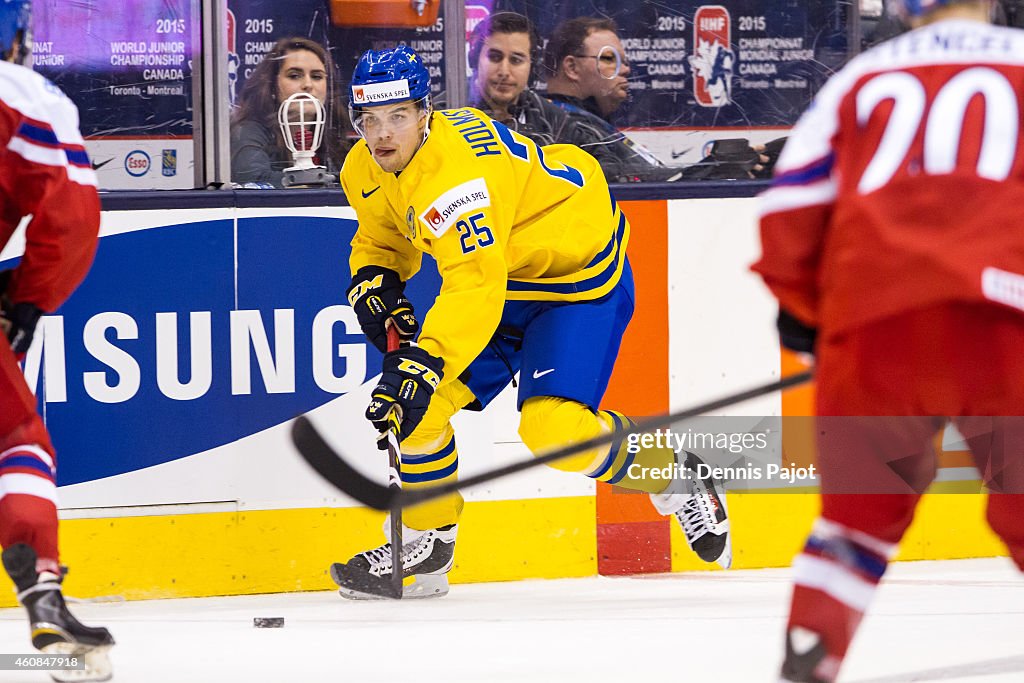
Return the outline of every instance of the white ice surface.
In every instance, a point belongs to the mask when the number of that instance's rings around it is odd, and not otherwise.
[[[119,643],[112,652],[116,683],[263,682],[437,683],[511,681],[566,683],[606,681],[736,683],[775,681],[790,585],[788,569],[662,575],[637,578],[593,578],[453,586],[449,596],[435,600],[396,602],[350,602],[331,592],[73,605],[83,622],[108,625]],[[841,681],[863,683],[894,683],[906,681],[974,681],[996,683],[1024,681],[1024,582],[1007,559],[904,563],[893,565],[850,653]],[[20,609],[0,610],[0,652],[28,653],[27,627]],[[48,682],[47,673],[0,671],[0,682]],[[285,617],[284,629],[255,629],[251,622],[257,616]]]

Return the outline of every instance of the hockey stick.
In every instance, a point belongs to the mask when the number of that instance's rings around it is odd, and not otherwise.
[[[372,481],[353,468],[344,457],[327,444],[306,416],[299,416],[292,426],[292,439],[303,458],[325,479],[340,490],[366,506],[377,510],[400,509],[431,500],[492,480],[575,455],[581,452],[621,440],[632,434],[637,434],[664,427],[672,423],[808,382],[812,377],[812,371],[805,371],[779,380],[677,412],[643,420],[626,429],[605,434],[518,462],[475,475],[462,480],[414,490],[395,490]]]
[[[402,507],[392,503],[389,513],[389,538],[391,546],[392,571],[389,585],[392,599],[401,599],[403,595],[404,564],[401,557],[403,544],[402,531]],[[388,474],[389,482],[387,490],[392,497],[392,502],[401,500],[401,459],[399,438],[401,423],[397,408],[392,410],[388,417],[388,430],[380,437],[386,440],[388,456]],[[386,324],[387,348],[389,352],[397,350],[400,345],[400,338],[397,329],[391,324]]]

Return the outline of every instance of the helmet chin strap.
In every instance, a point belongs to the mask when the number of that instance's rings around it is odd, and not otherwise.
[[[423,138],[420,144],[420,148],[425,143],[429,135],[430,131],[430,120],[433,112],[432,103],[428,103],[425,109],[426,123],[424,129]]]
[[[430,118],[433,112],[432,105],[429,101],[425,108],[426,123],[424,129],[422,139],[413,155],[415,155],[427,140],[430,132]]]

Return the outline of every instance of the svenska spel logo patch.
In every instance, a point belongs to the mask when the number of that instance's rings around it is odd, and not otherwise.
[[[482,177],[465,182],[451,189],[439,196],[419,217],[425,226],[437,238],[441,237],[462,215],[471,210],[478,209],[490,206],[489,192],[485,181]]]
[[[441,214],[436,208],[432,207],[425,216],[425,219],[429,225],[435,228],[439,228],[443,221]]]
[[[353,98],[352,103],[356,105],[363,105],[399,99],[407,99],[411,97],[407,78],[400,80],[352,87]]]

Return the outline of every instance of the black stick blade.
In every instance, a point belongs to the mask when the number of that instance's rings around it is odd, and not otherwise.
[[[397,492],[370,480],[348,464],[344,458],[326,443],[308,418],[300,415],[293,424],[291,433],[293,442],[304,459],[320,476],[340,490],[370,508],[385,511],[392,506],[394,496]]]

